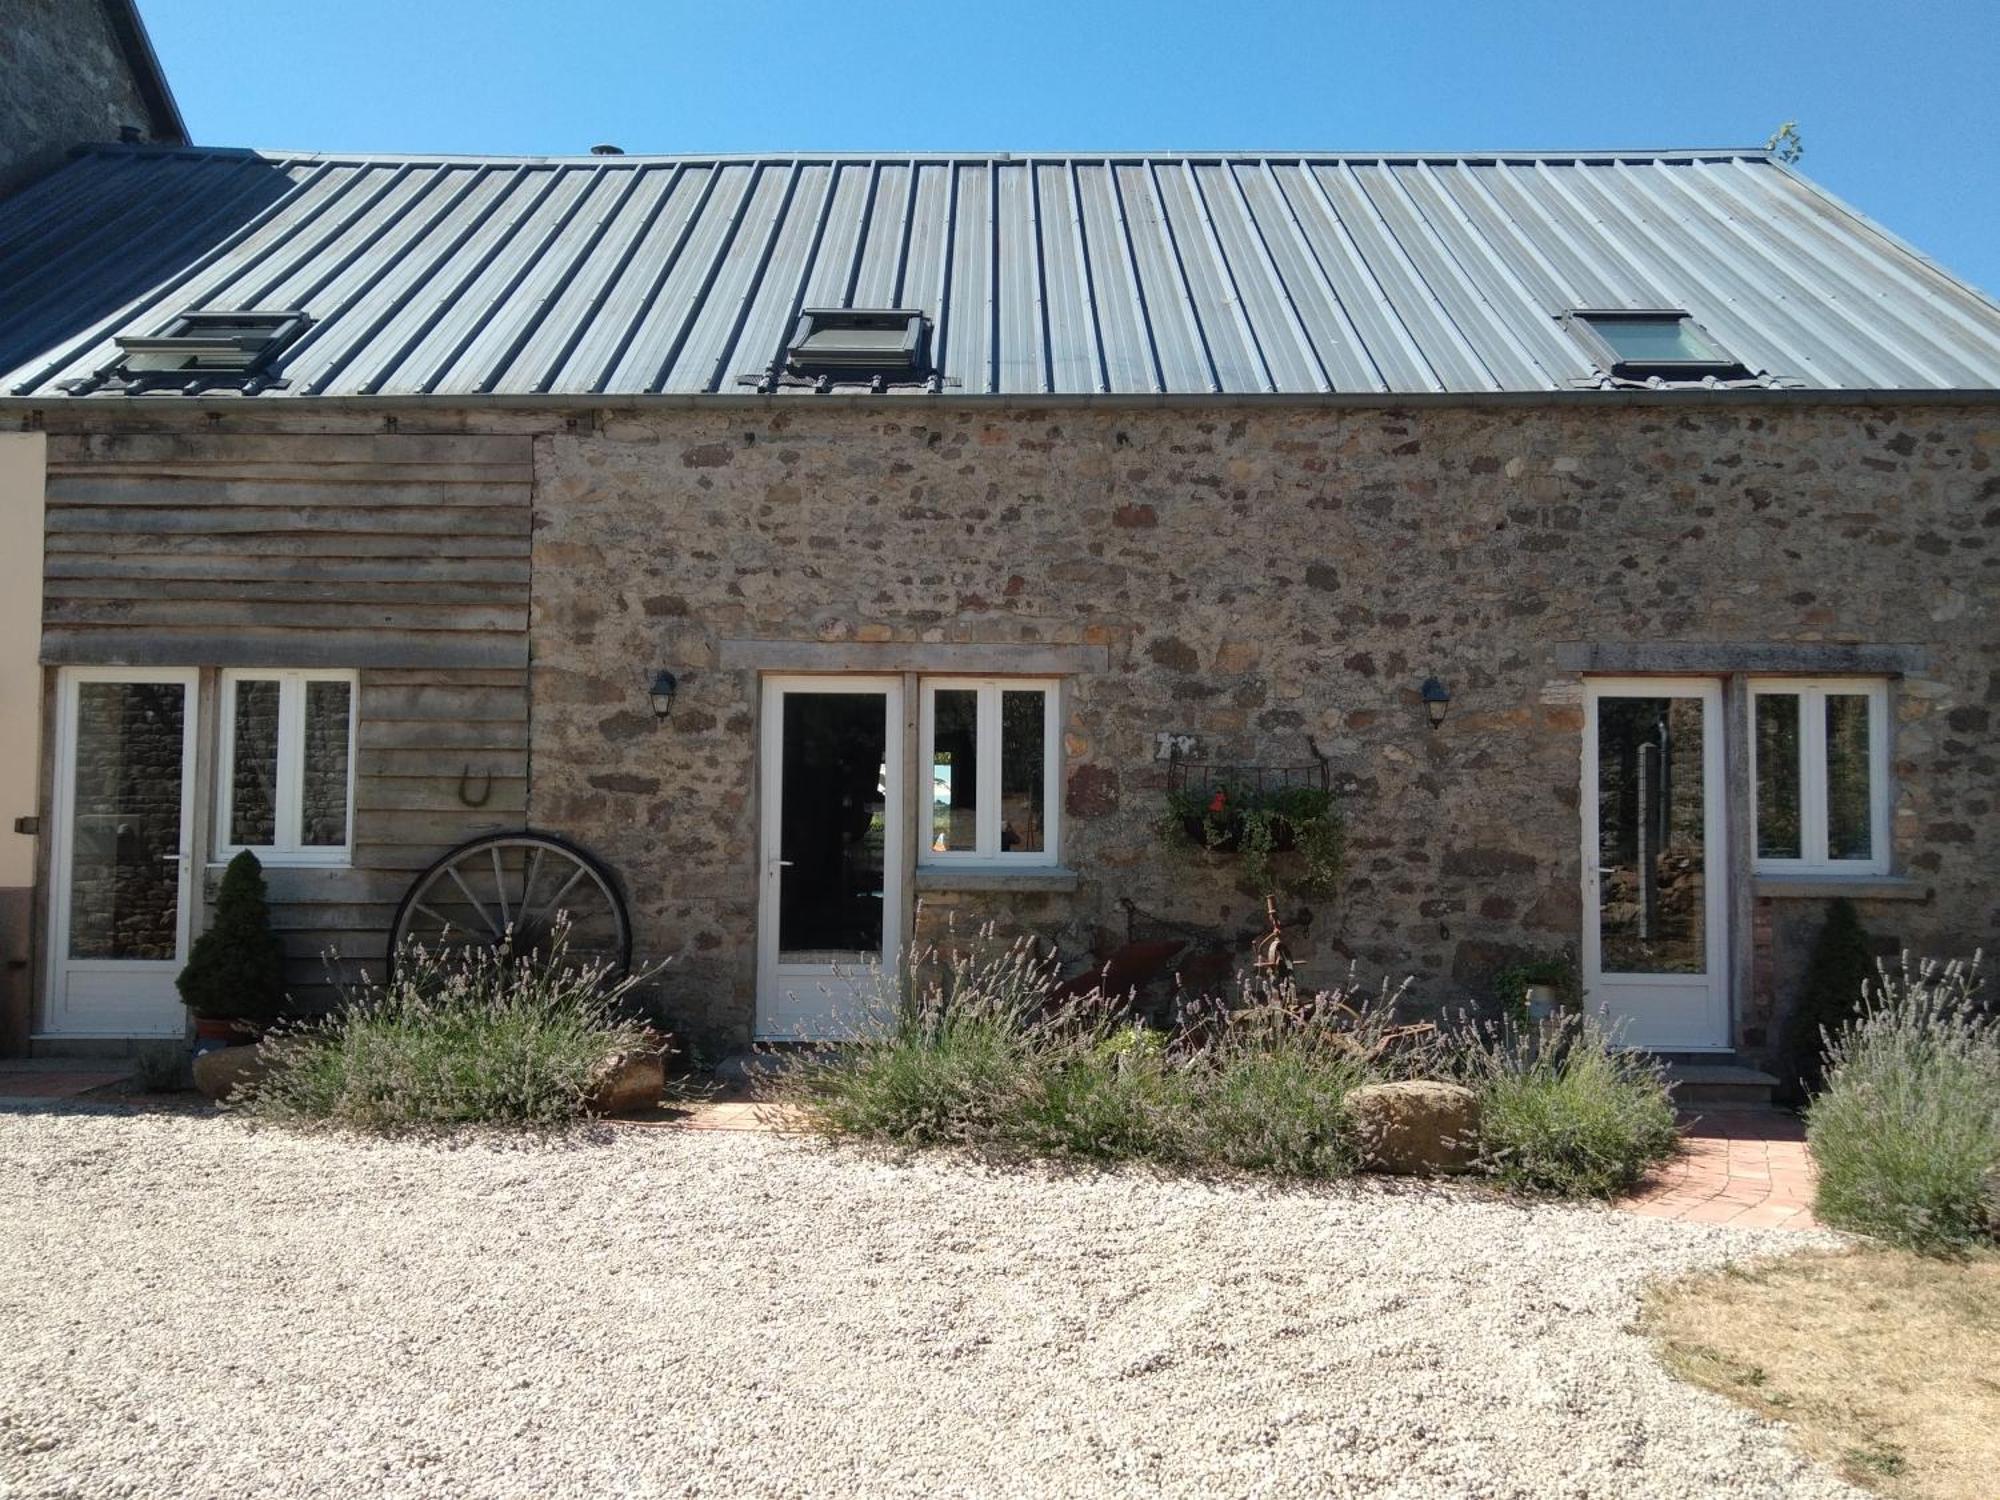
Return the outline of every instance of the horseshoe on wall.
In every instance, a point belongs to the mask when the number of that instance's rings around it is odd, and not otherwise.
[[[470,789],[473,772],[469,762],[464,765],[458,785],[457,794],[462,804],[470,808],[478,808],[484,806],[490,798],[493,782],[493,776],[490,770],[482,772],[483,782],[476,797],[471,794]]]

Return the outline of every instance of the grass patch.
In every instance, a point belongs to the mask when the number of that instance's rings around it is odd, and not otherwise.
[[[1695,1277],[1649,1293],[1639,1321],[1674,1374],[1789,1424],[1798,1446],[1861,1486],[1904,1500],[1989,1500],[2000,1465],[2000,1377],[1992,1358],[2000,1342],[2000,1255],[1987,1252],[1949,1261],[1877,1247],[1848,1253],[1810,1254]]]
[[[1550,1022],[1533,1034],[1510,1033],[1462,1048],[1471,1082],[1481,1095],[1481,1155],[1489,1171],[1506,1187],[1524,1193],[1576,1198],[1612,1198],[1634,1187],[1652,1166],[1670,1157],[1677,1145],[1676,1113],[1660,1066],[1647,1057],[1617,1048],[1603,1028],[1572,1017]]]
[[[1923,964],[1912,969],[1907,960],[1899,970],[1883,972],[1859,1018],[1828,1039],[1828,1084],[1807,1109],[1808,1142],[1819,1172],[1815,1210],[1823,1221],[1933,1253],[1978,1242],[1999,1231],[2000,1151],[2000,1019],[1976,1011],[1977,966]]]
[[[613,983],[604,964],[572,964],[561,932],[546,955],[511,958],[483,945],[432,951],[414,945],[400,954],[392,983],[348,995],[339,1011],[322,1021],[277,1033],[260,1044],[272,1071],[242,1091],[233,1107],[256,1119],[295,1126],[326,1126],[380,1134],[478,1123],[543,1129],[565,1125],[582,1117],[599,1069],[615,1054],[645,1047],[646,1028],[620,1014],[619,1000],[646,976],[638,973]]]

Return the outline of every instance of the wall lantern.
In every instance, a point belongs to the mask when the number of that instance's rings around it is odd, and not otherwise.
[[[1446,716],[1451,700],[1451,692],[1436,676],[1426,677],[1419,690],[1420,697],[1427,711],[1431,728],[1435,730],[1441,726]]]
[[[678,683],[675,673],[662,668],[656,674],[648,690],[649,699],[657,721],[664,722],[670,714],[677,693]]]

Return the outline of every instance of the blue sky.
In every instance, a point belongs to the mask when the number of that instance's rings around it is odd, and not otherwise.
[[[1109,3],[768,3],[747,0],[141,0],[141,8],[195,139],[207,144],[392,152],[574,153],[606,140],[636,152],[808,150],[1459,149],[1759,144],[1786,118],[1799,119],[1807,147],[1803,170],[1990,293],[2000,293],[2000,4],[1992,0],[1818,0],[1757,6],[1689,0],[1643,6],[1522,0],[1475,3]]]

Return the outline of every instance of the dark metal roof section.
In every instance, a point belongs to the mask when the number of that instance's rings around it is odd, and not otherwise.
[[[0,398],[162,400],[185,391],[89,380],[116,362],[120,337],[150,337],[183,311],[297,310],[311,321],[230,399],[437,397],[579,399],[772,392],[800,398],[874,390],[972,396],[1428,396],[1630,389],[1566,320],[1577,310],[1684,310],[1742,369],[1686,385],[1864,392],[2000,390],[2000,307],[1759,150],[1431,155],[1251,153],[1084,156],[397,158],[109,147],[95,150],[0,205]],[[921,313],[925,376],[887,384],[879,371],[788,373],[802,316],[845,308]]]

